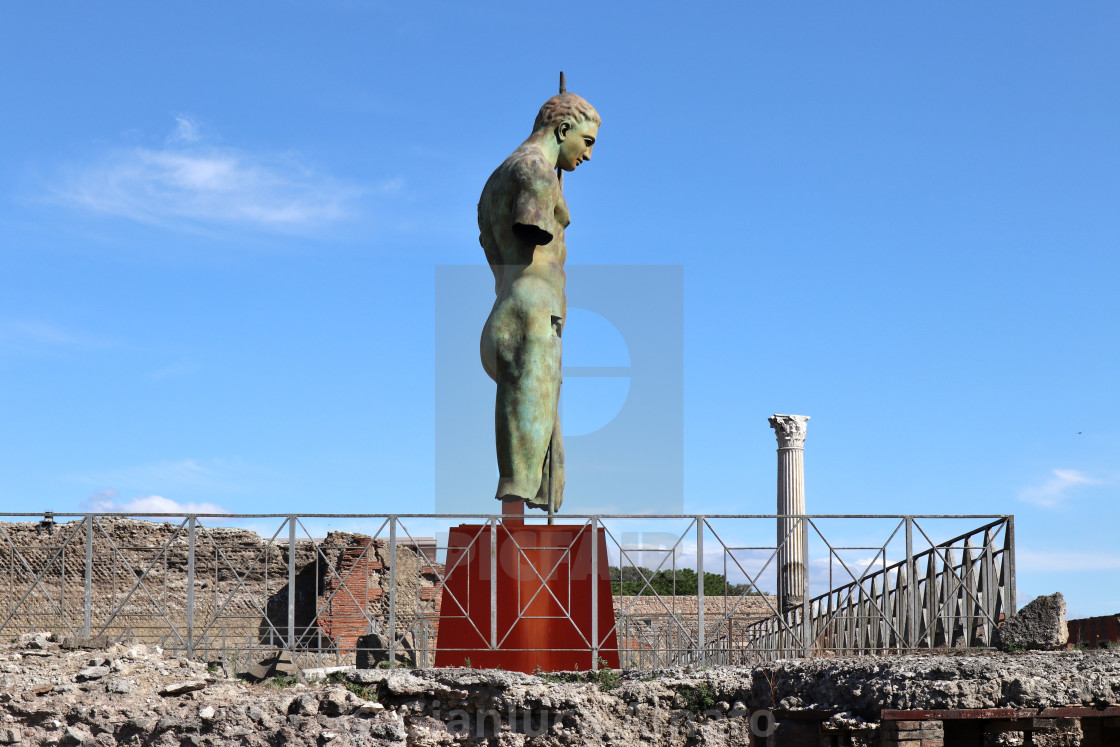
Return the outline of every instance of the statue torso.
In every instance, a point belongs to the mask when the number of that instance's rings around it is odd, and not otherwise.
[[[497,296],[501,297],[512,291],[512,286],[524,277],[542,280],[562,297],[565,280],[563,266],[566,259],[565,230],[570,221],[568,210],[554,169],[539,148],[524,144],[507,158],[489,178],[483,190],[478,207],[479,239],[495,275]],[[546,231],[554,237],[547,244],[534,246],[514,233],[514,223],[528,223]]]

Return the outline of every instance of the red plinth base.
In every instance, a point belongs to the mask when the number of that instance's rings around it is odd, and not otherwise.
[[[605,537],[600,529],[597,538],[597,579],[592,579],[592,545],[589,525],[523,525],[511,522],[498,524],[496,534],[495,590],[497,599],[496,615],[491,618],[491,525],[462,524],[450,530],[435,661],[437,667],[470,666],[476,668],[497,668],[522,672],[584,670],[592,668],[596,639],[599,656],[612,668],[618,668],[619,660]],[[598,634],[592,635],[592,583],[598,584]]]

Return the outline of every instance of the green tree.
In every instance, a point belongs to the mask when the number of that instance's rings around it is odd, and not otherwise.
[[[662,595],[696,596],[698,592],[698,576],[694,570],[686,568],[654,571],[648,568],[635,566],[610,566],[610,574],[612,581],[612,592],[617,595],[631,596]],[[738,584],[728,582],[723,574],[705,572],[705,593],[709,595],[760,595],[759,591],[748,583]]]

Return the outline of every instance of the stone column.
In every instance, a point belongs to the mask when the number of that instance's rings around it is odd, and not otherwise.
[[[770,426],[774,428],[778,443],[777,507],[778,579],[777,591],[780,611],[784,613],[801,606],[808,591],[807,566],[808,524],[802,520],[781,518],[786,515],[806,514],[805,501],[803,447],[806,435],[808,416],[776,414],[769,418]]]

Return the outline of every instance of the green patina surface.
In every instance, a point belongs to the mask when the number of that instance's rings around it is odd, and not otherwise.
[[[564,454],[558,407],[561,378],[561,341],[566,314],[564,265],[567,253],[564,231],[571,221],[556,169],[571,171],[591,157],[601,121],[593,106],[575,94],[563,93],[546,101],[537,117],[532,134],[493,173],[485,184],[478,206],[479,239],[494,275],[496,300],[482,332],[481,355],[484,368],[497,385],[495,420],[499,480],[495,498],[505,501],[522,501],[539,508],[557,510],[563,500]]]

